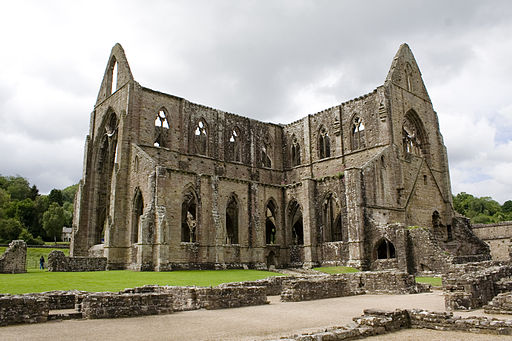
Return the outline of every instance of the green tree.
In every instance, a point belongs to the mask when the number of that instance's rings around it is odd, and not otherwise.
[[[29,245],[42,245],[45,243],[44,242],[41,238],[41,237],[34,238],[34,237],[27,229],[23,228],[18,237],[18,239],[23,240]]]
[[[31,189],[28,181],[24,178],[20,176],[14,177],[7,177],[8,182],[7,183],[7,190],[10,194],[12,200],[22,200],[26,198],[30,197]]]
[[[512,213],[512,200],[509,200],[505,201],[501,208],[502,208],[502,211],[506,213]]]
[[[49,195],[48,194],[49,202],[52,203],[58,203],[58,205],[62,206],[63,204],[63,195],[61,190],[56,189],[52,189]]]
[[[57,238],[61,236],[63,226],[65,225],[66,219],[64,208],[60,206],[55,202],[50,204],[50,205],[47,211],[43,215],[43,227],[46,232],[47,236],[53,238],[56,243]]]
[[[66,202],[73,203],[75,195],[78,189],[78,184],[74,184],[76,185],[69,186],[62,190],[62,193],[64,202]]]
[[[4,241],[5,242],[9,242],[16,239],[19,235],[21,232],[23,228],[22,224],[16,219],[14,218],[10,218],[6,219],[0,220],[0,239]]]

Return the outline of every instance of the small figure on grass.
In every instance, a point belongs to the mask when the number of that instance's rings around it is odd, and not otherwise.
[[[40,263],[40,269],[44,269],[44,266],[45,260],[43,256],[41,256],[39,261]]]

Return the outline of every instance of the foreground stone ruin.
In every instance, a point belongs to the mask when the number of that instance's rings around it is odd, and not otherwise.
[[[205,309],[221,309],[268,304],[267,295],[280,295],[283,302],[310,300],[365,294],[386,293],[400,294],[421,292],[429,289],[424,286],[417,286],[412,275],[394,271],[383,272],[366,272],[324,276],[294,277],[277,276],[257,281],[234,283],[227,283],[214,287],[147,286],[124,290],[116,293],[109,292],[95,293],[76,291],[58,291],[21,295],[7,295],[0,297],[0,320],[3,325],[22,323],[33,323],[42,322],[55,318],[67,318],[63,316],[53,316],[50,310],[71,309],[77,310],[72,313],[74,318],[113,318],[148,315],[169,314],[178,311]],[[25,302],[31,314],[27,315],[27,310],[19,308]]]
[[[459,331],[475,333],[499,335],[512,335],[512,320],[506,320],[484,317],[472,317],[466,318],[455,316],[451,313],[437,312],[432,312],[424,310],[406,310],[382,311],[366,309],[363,316],[354,318],[355,325],[337,326],[326,329],[325,331],[294,335],[289,337],[283,337],[278,340],[283,341],[321,341],[352,340],[395,332],[399,330],[408,328],[442,330],[443,331]]]
[[[62,251],[56,250],[52,250],[48,256],[48,271],[53,272],[76,272],[99,271],[105,271],[107,266],[107,258],[103,257],[66,257]]]
[[[26,260],[27,248],[26,243],[22,240],[13,240],[9,245],[5,252],[0,257],[0,273],[26,273]]]

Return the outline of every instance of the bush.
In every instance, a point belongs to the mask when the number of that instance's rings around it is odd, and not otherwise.
[[[24,240],[28,245],[44,245],[44,241],[41,238],[41,237],[34,238],[33,235],[26,229],[24,227],[18,237],[18,239]]]

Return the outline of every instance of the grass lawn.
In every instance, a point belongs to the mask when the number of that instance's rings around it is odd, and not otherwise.
[[[222,283],[245,281],[249,281],[281,275],[273,272],[253,270],[198,270],[163,272],[135,272],[126,270],[114,271],[82,272],[51,272],[30,269],[24,274],[0,274],[0,293],[18,294],[56,290],[69,290],[73,289],[87,291],[117,291],[149,284],[189,286],[193,285],[204,286],[215,286]]]
[[[318,267],[313,269],[315,270],[329,274],[346,273],[352,273],[361,271],[355,268],[343,266],[335,266],[333,267]]]
[[[39,269],[39,260],[42,254],[45,259],[45,267],[47,266],[48,256],[49,253],[55,249],[49,248],[33,248],[29,247],[31,248],[27,248],[27,259],[26,263],[27,265],[27,269]],[[64,249],[56,248],[55,250],[63,251],[66,256],[69,256],[69,249]],[[0,247],[0,255],[4,253],[7,247]]]
[[[430,284],[435,287],[441,287],[442,285],[442,278],[440,277],[415,277],[416,282],[421,283],[425,283]]]

